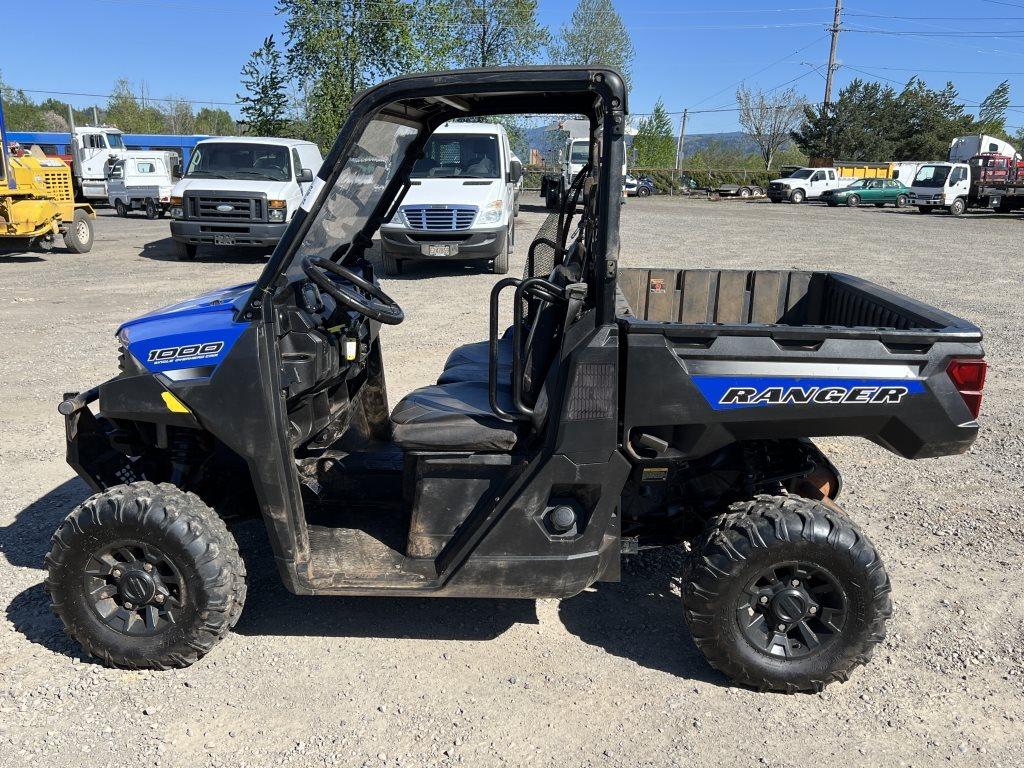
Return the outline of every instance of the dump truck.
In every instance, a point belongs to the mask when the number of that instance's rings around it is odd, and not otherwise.
[[[118,330],[120,373],[103,383],[67,392],[57,409],[65,418],[67,461],[94,491],[58,526],[47,559],[46,591],[69,635],[106,663],[127,668],[181,668],[210,652],[238,621],[246,596],[246,570],[276,568],[287,589],[297,594],[569,599],[597,582],[623,579],[622,559],[641,550],[687,544],[679,614],[691,631],[669,641],[697,644],[711,664],[737,683],[766,690],[815,691],[849,676],[883,639],[891,608],[890,581],[877,548],[840,506],[841,473],[813,438],[861,436],[908,460],[963,453],[977,437],[986,366],[980,330],[970,322],[862,279],[827,270],[619,269],[620,223],[627,93],[620,74],[601,67],[552,66],[425,73],[388,80],[356,97],[338,138],[258,280],[176,303],[124,323]],[[412,390],[390,408],[383,327],[403,322],[406,313],[378,282],[375,234],[401,204],[434,130],[453,118],[564,112],[584,115],[589,126],[587,158],[526,255],[523,278],[494,278],[486,328],[454,345],[435,383]],[[225,518],[233,503],[248,498],[261,519],[274,556],[243,560]],[[623,604],[607,621],[644,626],[643,606]],[[663,243],[684,261],[684,245]],[[638,632],[635,642],[666,643]],[[424,349],[437,335],[424,327]]]
[[[75,202],[72,174],[67,164],[57,158],[48,158],[39,152],[18,147],[13,152],[8,145],[2,103],[0,103],[0,251],[22,251],[37,247],[47,251],[53,247],[56,236],[60,235],[69,251],[80,253],[89,252],[93,243],[93,224],[95,213],[90,205]]]

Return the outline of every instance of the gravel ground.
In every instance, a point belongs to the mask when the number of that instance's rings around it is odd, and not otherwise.
[[[263,260],[245,253],[207,254],[194,264],[177,263],[170,255],[166,221],[121,220],[102,212],[93,253],[0,256],[0,320],[7,340],[0,358],[3,399],[0,455],[0,766],[527,765],[592,766],[740,765],[1020,765],[1019,738],[1024,718],[1024,594],[1021,486],[1024,475],[1024,427],[1013,384],[1022,380],[1020,217],[973,214],[960,219],[887,210],[653,199],[629,202],[623,213],[622,264],[638,266],[836,269],[860,275],[968,318],[984,327],[990,368],[981,436],[969,455],[910,463],[862,440],[822,440],[847,481],[842,503],[876,542],[892,574],[896,607],[888,638],[868,667],[819,695],[775,696],[731,687],[704,663],[685,630],[678,598],[679,551],[668,550],[629,560],[622,584],[604,584],[564,602],[294,597],[281,587],[255,521],[235,526],[253,574],[247,606],[237,630],[196,666],[183,671],[128,673],[97,666],[66,640],[41,591],[42,558],[54,528],[87,492],[63,461],[63,430],[55,406],[63,391],[92,385],[116,372],[114,331],[120,321],[204,290],[255,278]],[[393,403],[406,391],[434,380],[450,347],[486,335],[487,290],[496,278],[476,268],[422,264],[383,285],[405,308],[408,321],[383,333]],[[526,246],[544,216],[540,207],[523,206],[512,273],[521,272]]]

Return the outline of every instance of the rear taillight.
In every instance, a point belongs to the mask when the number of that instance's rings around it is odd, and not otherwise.
[[[975,420],[979,416],[987,370],[987,363],[983,360],[974,359],[970,360],[953,360],[948,367],[947,372]]]

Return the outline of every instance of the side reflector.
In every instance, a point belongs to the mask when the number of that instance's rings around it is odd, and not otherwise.
[[[987,361],[976,359],[964,360],[958,359],[951,362],[947,369],[947,373],[966,404],[973,418],[977,419],[979,415],[983,397],[983,392],[987,371]]]
[[[168,410],[175,413],[190,413],[189,408],[171,393],[167,391],[165,391],[160,394]]]

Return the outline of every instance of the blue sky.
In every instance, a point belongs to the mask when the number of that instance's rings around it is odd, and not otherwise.
[[[33,0],[30,18],[44,24],[49,19],[66,31],[40,51],[38,34],[7,34],[0,66],[5,82],[25,89],[106,94],[119,77],[126,77],[153,97],[180,96],[197,101],[233,102],[239,89],[239,69],[264,36],[281,30],[270,0]],[[671,111],[732,108],[737,82],[770,89],[788,82],[813,102],[822,99],[833,0],[615,0],[630,31],[637,51],[630,104],[632,113],[648,112],[659,95]],[[948,79],[955,81],[965,102],[976,105],[1002,78],[1011,80],[1013,105],[1024,105],[1024,0],[936,0],[895,3],[890,0],[844,0],[844,26],[852,30],[840,36],[836,91],[854,77],[904,82],[916,72],[931,85],[940,86]],[[736,129],[735,112],[693,112],[688,125],[688,134]],[[540,0],[541,20],[554,30],[567,20],[577,0]],[[1024,125],[1024,107],[1010,111],[1010,125]],[[92,97],[59,97],[81,106],[98,101]]]

